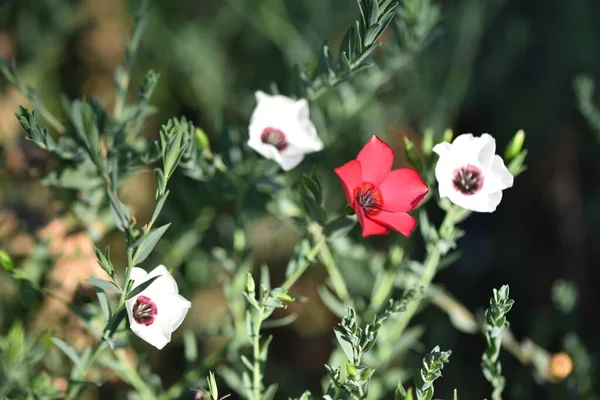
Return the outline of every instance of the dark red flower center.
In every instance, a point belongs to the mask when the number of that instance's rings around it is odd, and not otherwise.
[[[457,168],[454,172],[454,176],[452,182],[455,189],[465,195],[472,195],[479,191],[482,188],[484,179],[480,169],[476,167],[471,165],[466,166]]]
[[[272,127],[268,127],[263,130],[261,137],[261,141],[266,144],[269,144],[275,147],[280,152],[286,149],[288,145],[285,134],[280,130]]]
[[[370,215],[375,214],[379,212],[380,208],[383,204],[383,199],[380,190],[373,184],[368,182],[364,182],[361,186],[354,189],[353,195],[356,203],[364,210],[365,214]]]
[[[138,296],[135,303],[133,307],[133,317],[136,322],[147,326],[151,325],[154,321],[157,314],[157,307],[155,303],[149,298],[145,296]]]

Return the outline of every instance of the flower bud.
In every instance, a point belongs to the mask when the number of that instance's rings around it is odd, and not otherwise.
[[[346,370],[348,375],[351,376],[355,376],[358,374],[358,370],[357,369],[352,363],[348,362],[346,366]]]
[[[204,131],[200,128],[196,128],[195,131],[195,137],[197,145],[199,149],[209,148],[210,147],[210,143],[208,137]]]
[[[290,302],[295,301],[295,298],[290,295],[286,292],[282,292],[276,296],[279,300]]]
[[[450,129],[446,129],[443,136],[443,141],[446,142],[451,143],[453,138],[453,131]]]
[[[421,143],[421,147],[424,154],[426,155],[430,155],[432,151],[432,149],[434,145],[434,133],[433,129],[426,129],[423,134],[423,139]]]
[[[522,150],[525,138],[525,133],[523,130],[519,130],[514,136],[507,146],[505,152],[504,156],[507,161],[514,159]]]
[[[247,275],[247,282],[246,289],[248,293],[253,293],[255,290],[255,282],[250,272],[248,272]]]
[[[405,153],[407,158],[409,162],[415,169],[420,170],[422,169],[422,163],[419,155],[412,141],[408,137],[404,136],[405,146]]]

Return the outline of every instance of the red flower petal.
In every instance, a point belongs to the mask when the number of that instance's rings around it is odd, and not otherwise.
[[[363,209],[360,207],[356,207],[356,214],[359,222],[362,228],[362,236],[366,237],[374,235],[386,235],[390,231],[385,227],[366,216]]]
[[[357,160],[360,161],[362,168],[362,177],[363,181],[372,183],[377,186],[383,181],[385,177],[390,171],[393,163],[394,157],[393,151],[388,144],[379,139],[377,136],[373,135],[370,141],[362,148],[357,157]]]
[[[386,211],[381,210],[379,213],[366,217],[374,222],[383,225],[404,235],[408,237],[411,236],[412,233],[417,224],[417,222],[413,217],[406,213],[402,212],[394,213]]]
[[[340,167],[334,169],[335,172],[341,180],[347,200],[350,206],[354,207],[354,203],[353,192],[355,188],[361,186],[362,180],[361,163],[356,160],[352,160]]]
[[[429,190],[428,186],[424,182],[419,174],[415,170],[408,168],[404,168],[391,171],[379,186],[383,199],[383,203],[380,208],[387,211],[398,212],[405,212],[413,210],[422,200]]]

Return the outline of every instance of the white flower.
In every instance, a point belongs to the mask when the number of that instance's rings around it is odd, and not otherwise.
[[[160,265],[149,273],[138,267],[132,269],[130,278],[134,281],[133,288],[154,277],[160,276],[139,294],[125,302],[131,329],[137,336],[159,349],[163,348],[171,339],[171,335],[181,324],[191,306],[190,302],[178,294],[178,287],[176,282],[164,265]]]
[[[303,160],[305,154],[322,150],[323,144],[317,134],[316,128],[309,117],[309,108],[306,99],[295,100],[281,95],[269,95],[258,90],[255,94],[257,104],[250,120],[248,145],[266,158],[274,160],[286,171],[293,169]]]
[[[495,154],[496,148],[495,138],[488,134],[484,134],[480,137],[475,137],[471,134],[462,134],[455,139],[452,144],[446,142],[438,144],[432,150],[440,156],[435,170],[435,174],[439,185],[439,197],[448,197],[451,202],[463,208],[478,212],[494,212],[502,198],[502,190],[512,187],[514,178],[505,165],[501,157]]]

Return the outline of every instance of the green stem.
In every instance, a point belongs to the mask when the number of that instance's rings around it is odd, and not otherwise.
[[[433,243],[431,243],[428,248],[427,257],[424,263],[424,270],[419,281],[418,286],[426,289],[430,284],[434,277],[441,258],[441,253],[438,247]],[[400,337],[407,327],[410,321],[415,314],[420,304],[420,300],[416,300],[409,303],[406,310],[400,314],[397,325],[396,335]]]
[[[311,251],[303,261],[302,265],[297,268],[293,274],[288,277],[281,287],[284,289],[289,290],[308,268],[312,263],[315,257],[317,257],[323,247],[326,244],[324,236],[313,247]]]
[[[104,349],[106,348],[107,344],[103,339],[98,345],[91,356],[88,360],[85,366],[75,382],[70,386],[66,396],[64,400],[71,400],[75,399],[78,395],[82,384],[86,377],[89,371],[95,363]]]
[[[117,359],[120,361],[122,369],[128,382],[132,385],[141,397],[146,400],[157,400],[158,398],[152,390],[148,386],[129,362],[125,355],[124,351],[117,351],[116,354]]]
[[[326,268],[327,271],[332,283],[333,288],[337,295],[340,300],[345,301],[349,297],[349,293],[343,278],[337,266],[330,250],[326,243],[322,247],[320,254],[320,258]]]
[[[202,360],[202,364],[200,367],[192,369],[185,373],[183,379],[172,385],[164,396],[161,396],[161,399],[168,400],[178,398],[180,397],[182,392],[190,385],[206,375],[207,371],[217,364],[222,359],[223,355],[227,350],[228,346],[224,345],[207,357]]]
[[[418,287],[424,289],[426,293],[436,273],[439,266],[442,254],[440,248],[440,242],[444,242],[444,237],[451,232],[456,222],[466,212],[460,208],[452,206],[448,209],[445,217],[438,231],[441,239],[428,241],[426,246],[427,252],[427,256],[423,264],[423,269],[422,274],[418,283]],[[395,334],[400,337],[407,327],[410,321],[415,314],[422,300],[416,300],[409,303],[405,312],[401,313],[396,326],[396,330]]]
[[[252,389],[253,387],[253,392],[252,396],[254,400],[261,400],[262,379],[262,375],[260,355],[260,331],[263,318],[264,306],[261,306],[257,312],[255,318],[253,325],[253,382]]]
[[[393,289],[395,281],[396,275],[396,271],[388,270],[384,272],[384,276],[378,284],[377,290],[374,295],[371,302],[370,306],[373,312],[377,312],[385,303],[389,297]]]

